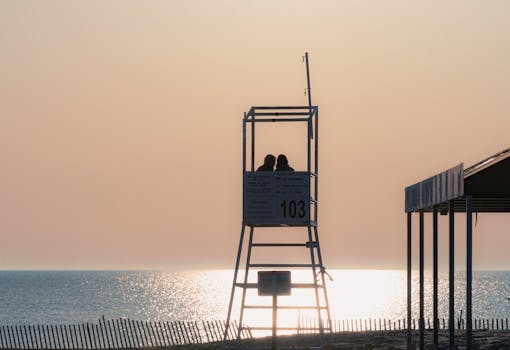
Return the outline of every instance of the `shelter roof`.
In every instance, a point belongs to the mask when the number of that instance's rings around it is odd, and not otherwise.
[[[473,212],[510,212],[510,147],[489,157],[465,169],[462,163],[455,167],[433,176],[406,188],[405,198],[406,202],[405,208],[406,212],[432,211],[434,206],[438,206],[440,212],[445,214],[448,210],[448,202],[453,199],[455,211],[465,212],[466,208],[465,195],[471,195],[473,199]]]

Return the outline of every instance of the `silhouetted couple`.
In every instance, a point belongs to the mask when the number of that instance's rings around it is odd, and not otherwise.
[[[294,169],[288,165],[288,160],[286,156],[282,154],[279,155],[277,159],[276,159],[274,155],[270,154],[269,154],[265,156],[263,165],[262,165],[256,170],[259,171],[273,171],[274,165],[275,167],[275,159],[276,161],[276,169],[274,169],[274,171],[294,171]]]

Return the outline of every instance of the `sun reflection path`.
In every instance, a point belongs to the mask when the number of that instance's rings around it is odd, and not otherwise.
[[[127,302],[134,307],[135,318],[154,320],[225,320],[233,272],[232,270],[210,270],[208,271],[162,272],[150,272],[149,278],[146,271],[137,278],[130,277],[126,284],[130,292],[126,294]],[[332,319],[341,320],[377,318],[401,318],[405,313],[405,283],[402,271],[366,270],[328,270],[334,281],[327,281]],[[291,296],[282,296],[278,298],[279,305],[315,305],[314,292],[309,290],[294,289]],[[312,310],[279,310],[279,326],[296,326],[299,318],[315,318],[316,312]],[[268,326],[271,321],[271,310],[250,309],[245,311],[245,323],[252,326]],[[271,297],[259,297],[255,289],[247,292],[247,304],[271,305]],[[292,283],[310,281],[310,272],[306,270],[292,270]],[[248,282],[256,282],[256,271],[251,271]],[[235,309],[239,309],[241,302],[238,297],[234,302]],[[238,320],[238,315],[233,315],[233,320]]]

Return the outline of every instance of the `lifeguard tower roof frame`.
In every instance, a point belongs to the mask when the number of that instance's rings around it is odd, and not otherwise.
[[[318,151],[319,141],[318,126],[319,108],[311,103],[308,55],[306,55],[308,94],[308,106],[254,106],[244,113],[243,122],[243,158],[242,162],[243,184],[243,218],[227,317],[227,325],[223,338],[228,339],[228,332],[231,324],[234,295],[238,287],[243,291],[236,333],[239,340],[245,329],[267,331],[272,329],[274,337],[277,330],[294,331],[305,330],[303,327],[276,327],[273,322],[273,327],[246,327],[243,322],[245,310],[252,309],[268,309],[275,308],[267,305],[246,305],[246,290],[259,288],[257,283],[248,282],[251,269],[310,269],[310,283],[290,283],[291,288],[309,289],[314,292],[314,305],[276,306],[276,309],[310,310],[316,313],[318,327],[306,329],[307,332],[314,331],[320,334],[321,344],[324,344],[324,330],[331,330],[331,318],[326,287],[325,269],[320,248],[318,230]],[[257,123],[304,123],[306,127],[307,159],[306,171],[256,171],[255,165],[256,151],[256,127]],[[280,228],[289,227],[307,227],[307,239],[299,242],[254,242],[255,228]],[[305,248],[309,254],[307,263],[281,263],[281,255],[275,254],[274,260],[261,263],[251,263],[253,248],[261,249],[268,248],[273,252],[277,252],[279,248],[290,248],[288,247]],[[245,238],[246,227],[250,228],[245,260],[243,281],[238,281],[238,277]],[[327,320],[327,324],[323,325],[323,320]],[[267,260],[270,254],[265,254]]]

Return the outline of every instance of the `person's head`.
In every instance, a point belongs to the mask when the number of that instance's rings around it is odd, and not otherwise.
[[[265,156],[264,161],[264,165],[272,167],[275,165],[275,159],[276,159],[274,155],[270,154],[269,154]]]
[[[284,165],[282,166],[288,165],[288,161],[287,157],[283,154],[280,154],[277,159],[277,165],[282,165],[280,166]]]

